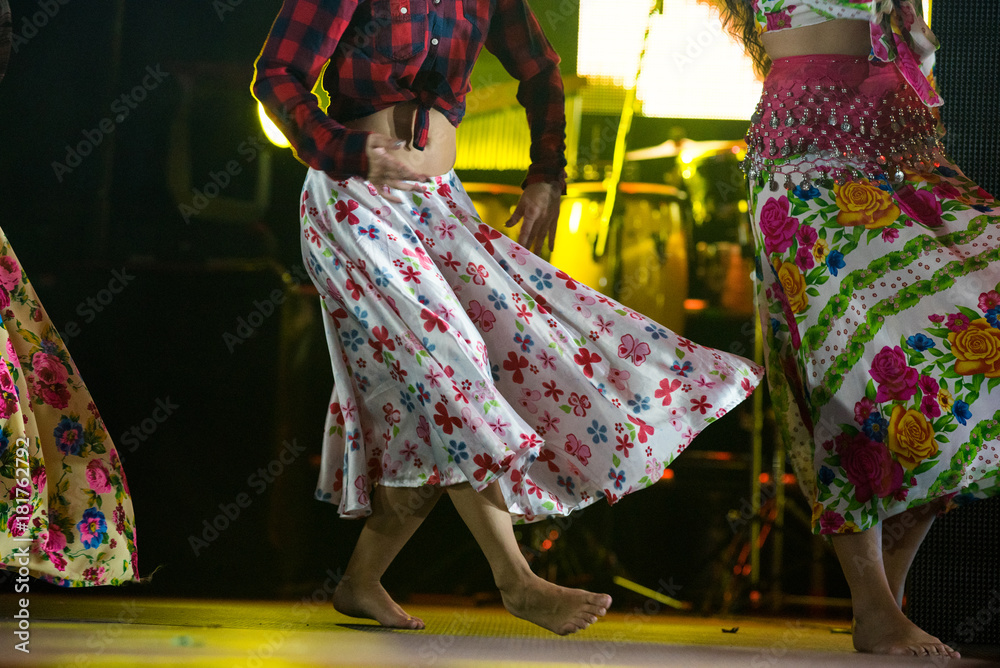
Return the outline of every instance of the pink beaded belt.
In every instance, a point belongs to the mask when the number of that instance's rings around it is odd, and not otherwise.
[[[905,179],[904,171],[919,172],[931,170],[943,155],[936,118],[906,82],[893,64],[871,63],[866,58],[821,55],[792,57],[775,60],[766,80],[762,97],[753,116],[746,138],[748,148],[743,167],[748,176],[762,185],[766,181],[774,192],[782,185],[789,189],[800,183],[807,189],[813,181],[829,185],[859,179],[900,183]]]

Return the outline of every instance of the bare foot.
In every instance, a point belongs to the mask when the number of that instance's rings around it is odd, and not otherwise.
[[[555,585],[532,574],[527,580],[506,589],[501,588],[502,599],[507,610],[515,616],[538,625],[559,635],[566,635],[585,629],[600,617],[604,616],[611,603],[611,596],[604,594],[597,594],[578,589],[571,589]]]
[[[379,582],[363,582],[346,578],[340,581],[333,595],[333,605],[338,612],[353,617],[372,619],[386,627],[416,630],[425,629],[425,624],[421,619],[410,616],[397,604],[390,597]]]
[[[893,614],[874,615],[869,619],[852,622],[853,640],[856,651],[879,654],[942,657],[947,658],[960,658],[960,653],[934,637],[928,634],[915,625],[898,610]]]

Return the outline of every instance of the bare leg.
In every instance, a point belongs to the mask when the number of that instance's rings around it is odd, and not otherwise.
[[[936,502],[927,503],[885,520],[882,529],[882,554],[888,583],[898,607],[902,608],[902,604],[906,578],[915,555],[936,518],[940,505]]]
[[[853,636],[854,646],[858,651],[879,654],[892,654],[959,658],[959,654],[936,638],[924,632],[906,618],[898,607],[887,578],[880,545],[882,526],[878,525],[870,530],[858,533],[836,535],[831,538],[851,591],[855,622]]]
[[[491,485],[481,492],[477,492],[467,483],[447,487],[454,505],[473,534],[489,563],[506,608],[514,615],[561,635],[583,630],[605,614],[611,603],[611,596],[557,586],[537,576],[531,571],[516,542],[510,516],[498,485]]]
[[[381,585],[380,580],[391,562],[414,533],[440,498],[441,488],[433,486],[414,488],[398,488],[379,485],[374,491],[372,501],[372,514],[368,517],[345,572],[333,596],[334,607],[344,615],[374,619],[384,626],[396,628],[424,629],[424,621],[410,616],[394,602]]]

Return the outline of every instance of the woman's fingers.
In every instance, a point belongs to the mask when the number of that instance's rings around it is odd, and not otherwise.
[[[387,184],[383,184],[378,187],[379,192],[382,197],[386,200],[390,202],[397,203],[402,203],[402,199],[397,196],[392,194],[391,190],[391,186]]]

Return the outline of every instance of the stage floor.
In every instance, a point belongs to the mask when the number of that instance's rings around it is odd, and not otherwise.
[[[31,598],[30,654],[14,651],[10,609],[15,602],[8,595],[0,634],[4,644],[0,666],[128,667],[152,666],[305,668],[311,666],[677,666],[714,668],[732,666],[1000,666],[1000,648],[976,652],[984,658],[946,662],[897,657],[876,657],[855,653],[842,622],[763,618],[716,618],[612,613],[583,633],[561,638],[513,617],[500,608],[407,605],[407,610],[427,622],[426,631],[391,631],[337,614],[328,604],[77,596],[70,592],[57,595],[36,595]]]

